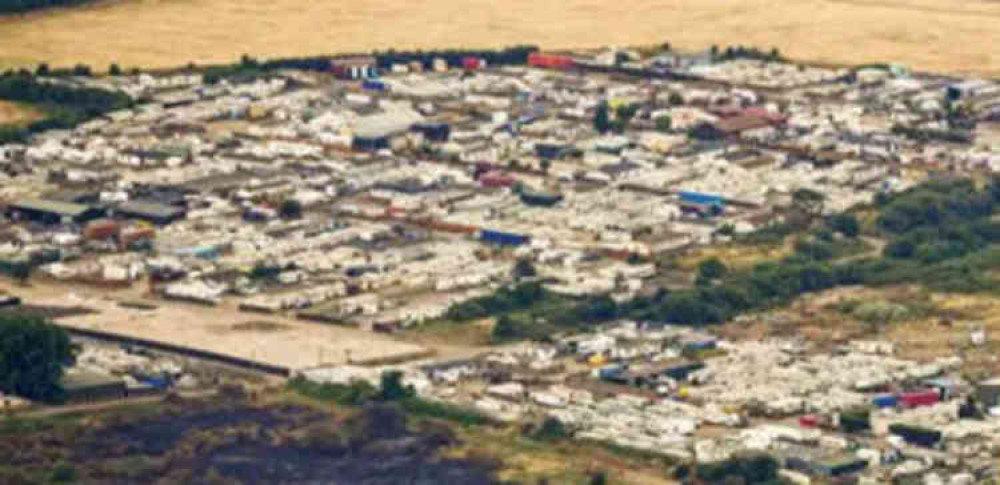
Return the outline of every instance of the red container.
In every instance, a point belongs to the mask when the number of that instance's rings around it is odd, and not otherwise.
[[[819,426],[819,418],[813,415],[803,415],[798,420],[800,427],[813,428]]]
[[[150,240],[154,239],[156,234],[154,229],[149,227],[132,227],[123,231],[120,237],[123,245],[128,246],[137,241],[144,240]]]
[[[474,233],[479,229],[474,226],[471,226],[445,222],[441,221],[431,221],[428,225],[429,228],[437,231],[461,234],[470,234]]]
[[[905,408],[910,408],[933,405],[940,401],[940,395],[938,391],[933,389],[929,389],[925,390],[922,390],[903,393],[899,395],[899,401]]]
[[[461,59],[461,64],[464,69],[471,70],[481,69],[485,67],[485,62],[483,59],[474,57],[465,57]]]
[[[93,221],[87,224],[83,232],[86,239],[91,240],[102,240],[117,237],[120,230],[120,226],[116,221],[105,219]]]
[[[534,67],[558,69],[565,69],[572,68],[575,64],[572,58],[568,56],[555,55],[538,53],[531,53],[528,57],[528,64]]]
[[[480,177],[479,181],[483,187],[512,187],[517,181],[516,179],[508,175],[497,172],[489,172]]]

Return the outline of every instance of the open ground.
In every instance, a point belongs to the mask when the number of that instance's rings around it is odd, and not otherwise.
[[[265,57],[296,56],[396,48],[484,47],[531,43],[547,48],[655,44],[666,41],[685,49],[702,49],[713,44],[776,46],[793,59],[839,64],[897,61],[918,70],[1000,76],[1000,3],[988,0],[965,0],[943,4],[930,0],[630,0],[623,2],[580,0],[549,2],[522,0],[496,2],[486,0],[413,2],[390,0],[375,2],[310,2],[242,0],[205,0],[159,1],[113,0],[81,8],[59,9],[0,19],[0,65],[31,65],[44,60],[57,65],[90,64],[103,69],[114,61],[124,66],[163,67],[199,63],[231,62],[244,53]]]
[[[120,305],[120,302],[134,302],[140,295],[135,289],[106,292],[93,288],[35,281],[28,287],[19,286],[8,281],[0,281],[0,290],[19,295],[39,307],[76,307],[89,309],[93,312],[58,317],[56,322],[68,328],[92,331],[174,345],[291,370],[344,363],[349,360],[357,363],[403,361],[434,354],[446,358],[470,357],[483,349],[473,347],[457,347],[441,344],[418,345],[359,329],[299,321],[277,315],[263,315],[241,312],[229,304],[213,307],[181,302],[156,301],[154,309],[144,310]]]
[[[44,116],[41,112],[31,107],[16,103],[0,100],[0,125],[17,125],[26,124],[40,119]]]

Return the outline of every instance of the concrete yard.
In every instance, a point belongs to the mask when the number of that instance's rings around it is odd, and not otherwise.
[[[292,371],[326,365],[343,364],[350,358],[353,362],[410,360],[429,354],[427,348],[363,330],[296,321],[278,316],[243,313],[225,306],[213,307],[174,302],[156,302],[156,310],[140,310],[121,307],[115,297],[100,297],[92,290],[33,282],[31,287],[22,287],[0,280],[0,290],[19,295],[36,306],[83,307],[94,309],[96,313],[58,319],[57,323],[71,329],[80,329],[169,344],[287,369]]]

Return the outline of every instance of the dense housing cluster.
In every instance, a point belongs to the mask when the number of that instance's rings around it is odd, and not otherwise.
[[[861,341],[831,353],[795,341],[725,342],[700,333],[664,329],[662,323],[714,323],[756,306],[740,291],[749,288],[770,302],[846,283],[870,283],[852,270],[886,278],[925,268],[869,261],[836,273],[809,261],[831,259],[829,246],[804,242],[794,249],[802,261],[758,267],[739,285],[717,282],[727,268],[703,266],[695,303],[686,293],[666,293],[693,283],[658,262],[679,251],[764,230],[786,220],[835,214],[914,187],[933,173],[991,175],[1000,165],[1000,83],[909,73],[895,66],[834,69],[795,65],[758,51],[730,49],[697,55],[624,51],[432,55],[400,54],[275,62],[196,72],[45,79],[47,89],[98,89],[124,93],[130,98],[69,129],[43,131],[23,143],[0,144],[0,272],[44,285],[135,290],[169,309],[175,300],[203,305],[206,313],[124,309],[98,299],[86,302],[105,313],[64,322],[83,331],[184,347],[273,371],[347,386],[354,377],[377,381],[380,369],[333,365],[387,357],[360,340],[334,352],[323,345],[338,338],[324,323],[387,333],[444,319],[473,320],[539,306],[560,313],[528,321],[545,332],[525,332],[522,321],[500,318],[494,337],[550,337],[547,324],[614,321],[624,307],[642,318],[512,353],[405,368],[419,395],[467,405],[502,420],[540,414],[556,418],[580,438],[657,451],[682,460],[717,461],[747,448],[772,452],[794,480],[861,474],[872,484],[894,476],[933,476],[937,483],[973,483],[986,473],[995,442],[996,383],[978,386],[980,407],[962,405],[973,388],[953,375],[955,361],[914,362],[892,357],[891,345]],[[998,241],[990,219],[1000,195],[970,184],[937,187],[886,201],[879,223],[893,236],[885,257],[930,264],[974,253]],[[309,322],[262,331],[266,324],[225,327],[214,319],[229,311]],[[857,221],[832,218],[829,239],[858,236]],[[394,341],[392,360],[427,356],[419,346]],[[646,310],[636,303],[655,297],[670,303]],[[931,200],[936,219],[928,226],[921,210]],[[563,302],[585,302],[565,313]]]

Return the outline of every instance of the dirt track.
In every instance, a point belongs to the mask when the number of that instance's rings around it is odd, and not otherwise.
[[[631,0],[616,2],[597,0],[538,1],[534,0],[473,0],[453,1],[305,2],[289,0],[113,0],[85,8],[56,10],[0,20],[0,64],[30,64],[43,60],[62,65],[84,62],[103,68],[113,61],[126,66],[169,66],[197,62],[231,62],[244,53],[267,57],[362,51],[381,48],[491,46],[533,43],[549,48],[660,43],[666,40],[681,48],[700,49],[713,44],[743,44],[764,47],[777,46],[792,58],[835,63],[898,61],[916,69],[957,73],[976,73],[1000,77],[1000,1],[966,0],[944,3],[933,0]]]

